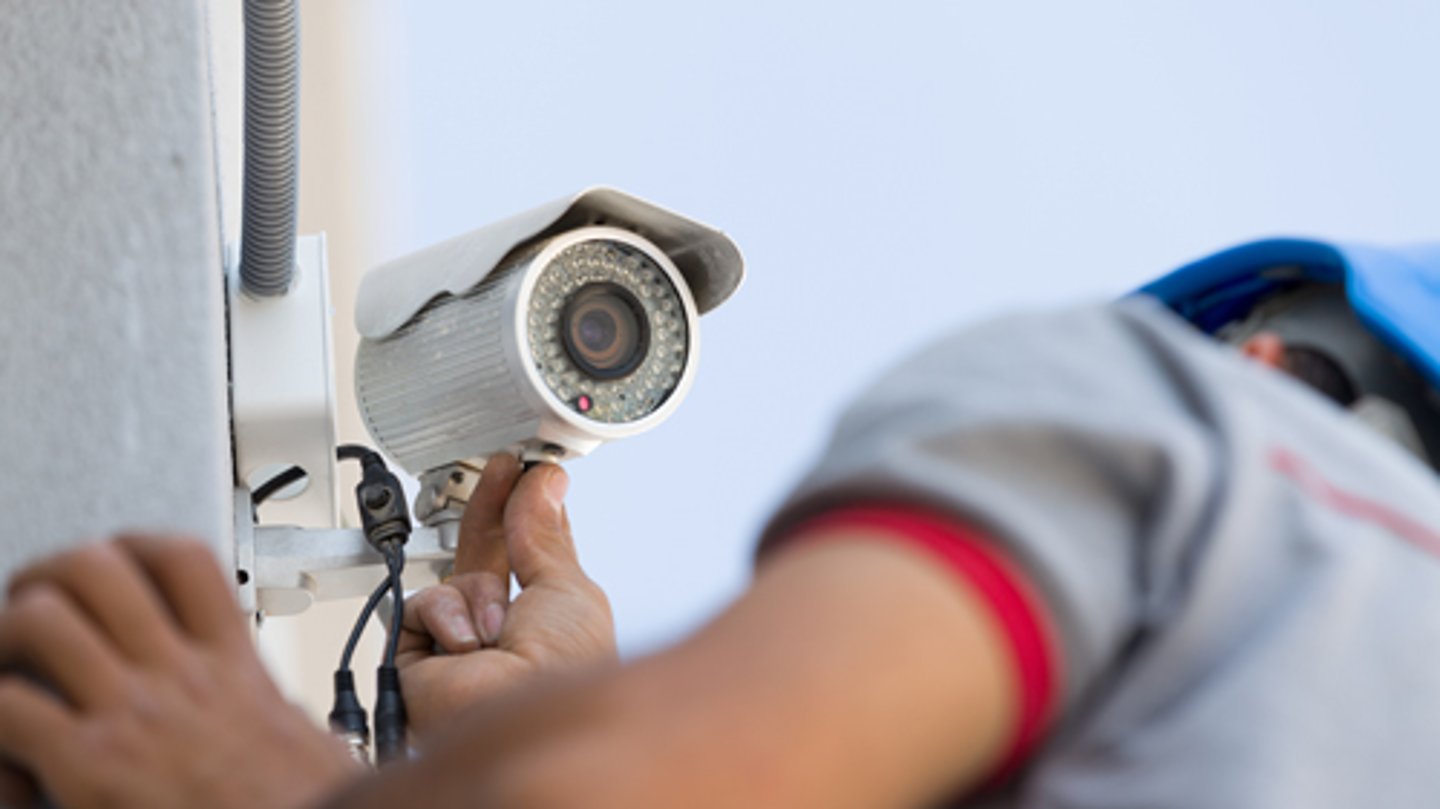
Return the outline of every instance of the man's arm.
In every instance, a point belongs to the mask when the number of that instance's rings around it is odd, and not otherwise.
[[[770,555],[749,592],[704,630],[671,650],[585,681],[558,685],[468,714],[418,762],[393,770],[329,805],[337,809],[367,809],[403,805],[434,807],[512,806],[861,807],[919,805],[977,784],[998,763],[1016,720],[1018,690],[1003,632],[980,595],[922,551],[870,531],[836,528]]]

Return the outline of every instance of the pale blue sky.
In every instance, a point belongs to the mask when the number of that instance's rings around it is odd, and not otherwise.
[[[395,62],[394,84],[408,88],[400,103],[375,111],[397,159],[385,171],[397,210],[381,240],[395,255],[591,184],[614,185],[716,225],[735,237],[747,257],[749,279],[733,300],[702,322],[702,362],[695,390],[674,418],[649,434],[607,447],[572,466],[572,518],[585,563],[612,596],[625,653],[640,653],[696,625],[743,586],[757,528],[820,448],[841,405],[889,362],[942,331],[1008,309],[1114,296],[1195,255],[1263,234],[1302,234],[1386,241],[1440,238],[1437,79],[1440,67],[1440,4],[1416,2],[893,2],[889,3],[439,2],[397,2],[385,57]]]

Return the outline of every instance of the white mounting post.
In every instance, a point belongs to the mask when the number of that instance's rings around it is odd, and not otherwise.
[[[228,274],[235,463],[240,485],[251,490],[293,465],[305,470],[308,478],[275,494],[264,506],[266,521],[329,529],[339,524],[335,469],[335,401],[325,240],[322,233],[297,239],[295,280],[287,295],[257,299],[242,293],[233,249]]]

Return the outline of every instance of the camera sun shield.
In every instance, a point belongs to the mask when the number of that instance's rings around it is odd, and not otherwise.
[[[355,325],[362,337],[379,341],[400,329],[437,297],[465,295],[501,266],[513,251],[555,235],[590,225],[610,225],[642,235],[672,259],[690,290],[701,315],[715,309],[737,290],[744,278],[743,258],[736,244],[721,231],[653,203],[612,188],[594,187],[484,226],[374,268],[362,278],[355,309]]]

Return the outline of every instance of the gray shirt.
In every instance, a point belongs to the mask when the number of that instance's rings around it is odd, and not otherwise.
[[[823,457],[766,533],[773,539],[803,517],[853,500],[900,499],[948,512],[994,537],[1039,591],[1060,636],[1064,680],[1058,716],[1044,745],[1006,790],[976,805],[1018,807],[1407,807],[1440,804],[1440,489],[1432,471],[1308,388],[1202,335],[1151,300],[1011,317],[964,330],[909,359],[884,376],[847,411]]]

